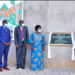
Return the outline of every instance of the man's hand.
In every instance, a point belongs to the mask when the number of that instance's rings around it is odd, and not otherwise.
[[[4,45],[8,46],[8,43],[4,43]]]
[[[28,45],[27,43],[25,46],[25,49],[27,49]]]
[[[11,44],[9,43],[4,43],[4,45],[9,46]]]
[[[11,43],[7,43],[9,47],[10,44]]]
[[[34,49],[32,45],[31,43],[31,50],[35,50]]]
[[[18,44],[16,44],[16,48],[18,49]]]

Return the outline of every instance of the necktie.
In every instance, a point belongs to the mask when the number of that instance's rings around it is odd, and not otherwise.
[[[5,29],[6,34],[7,32],[6,27]]]

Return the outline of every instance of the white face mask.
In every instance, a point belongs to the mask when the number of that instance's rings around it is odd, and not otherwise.
[[[38,29],[38,32],[41,33],[41,29]]]
[[[25,26],[24,22],[22,25],[23,26]]]
[[[4,24],[4,26],[7,26],[9,24]]]

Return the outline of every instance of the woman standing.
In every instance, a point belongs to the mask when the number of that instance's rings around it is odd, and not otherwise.
[[[32,32],[31,39],[30,38],[29,42],[31,45],[31,67],[33,71],[42,70],[43,70],[43,54],[44,46],[46,43],[44,35],[41,33],[41,26],[40,25],[36,25],[35,30],[37,31],[33,33]]]

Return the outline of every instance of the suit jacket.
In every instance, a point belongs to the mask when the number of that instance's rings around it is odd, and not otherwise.
[[[19,26],[15,28],[14,36],[15,42],[15,46],[17,43],[20,48],[22,44],[22,36],[20,26]],[[23,26],[23,32],[24,42],[24,46],[27,42],[28,43],[29,38],[28,29],[26,26]]]
[[[5,31],[4,27],[2,25],[0,28],[0,47],[7,47],[3,44],[6,43],[11,43],[11,36],[10,31],[6,26],[7,34]],[[10,45],[9,44],[9,46],[10,46]]]

